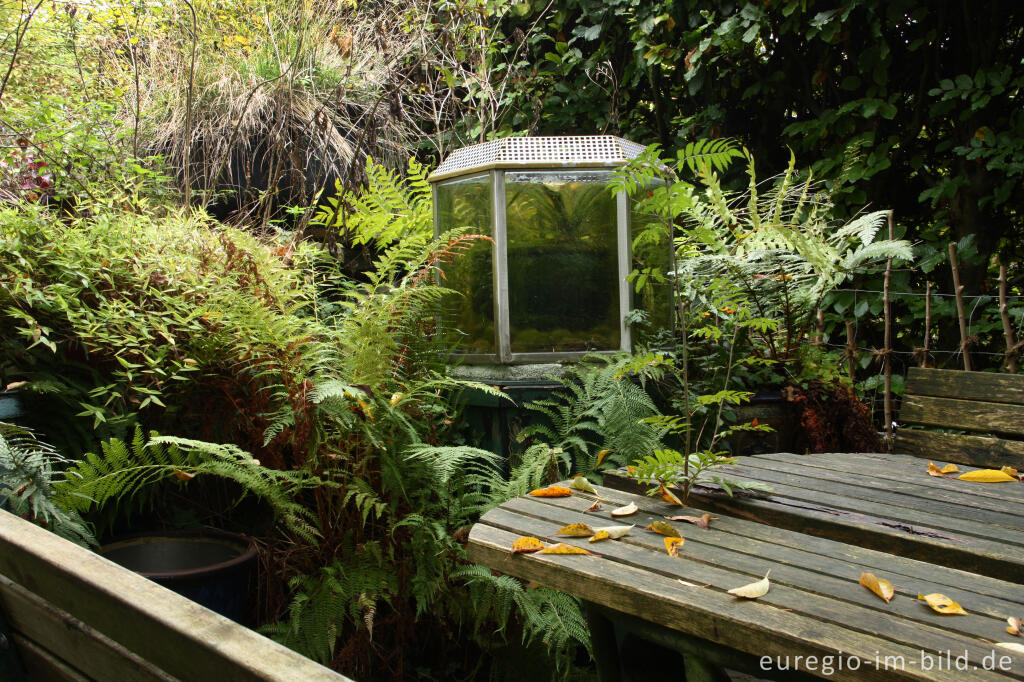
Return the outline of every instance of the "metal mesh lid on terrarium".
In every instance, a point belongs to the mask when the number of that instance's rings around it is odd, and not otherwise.
[[[450,155],[428,179],[432,181],[492,168],[557,167],[605,167],[621,165],[638,156],[645,149],[642,145],[614,136],[510,137],[474,145],[457,150]]]

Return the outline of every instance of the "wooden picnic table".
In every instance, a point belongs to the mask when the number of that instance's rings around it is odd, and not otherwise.
[[[818,677],[865,680],[882,679],[946,680],[956,673],[957,658],[968,667],[969,680],[1024,679],[1024,656],[993,645],[1013,638],[1004,631],[1007,616],[1024,615],[1024,587],[1016,583],[807,534],[722,513],[707,530],[686,523],[670,522],[686,540],[677,558],[667,555],[663,537],[642,528],[668,514],[703,514],[705,496],[696,507],[678,508],[658,499],[599,486],[595,492],[603,501],[601,510],[588,511],[596,496],[579,492],[564,498],[518,497],[485,514],[470,532],[469,558],[500,572],[566,591],[585,600],[601,680],[642,679],[645,667],[651,679],[664,679],[668,662],[663,651],[644,648],[652,643],[682,653],[688,680],[723,679],[720,668],[743,670],[759,677]],[[590,544],[586,538],[548,538],[564,525],[581,522],[594,526],[633,524],[637,527],[620,539]],[[597,556],[509,553],[519,536],[533,536],[552,543],[561,541],[593,551]],[[969,615],[938,615],[916,596],[940,592],[960,603]],[[858,583],[862,571],[892,581],[897,596],[888,604]],[[770,570],[771,590],[757,601],[729,596],[727,590],[758,580]],[[633,516],[613,519],[607,511],[633,501],[641,510]],[[901,486],[901,481],[877,476],[861,490],[886,491],[885,479]],[[766,503],[751,498],[749,507],[736,506],[742,516],[754,516]],[[928,502],[924,491],[914,489],[912,497]],[[982,507],[961,502],[966,511]],[[958,536],[977,537],[962,528]],[[878,462],[864,455],[858,463]],[[895,510],[908,508],[889,500]],[[952,482],[936,479],[940,487]]]
[[[740,464],[720,472],[729,479],[766,484],[771,490],[751,493],[737,492],[732,498],[715,485],[695,487],[691,501],[713,511],[814,535],[1024,584],[1024,483],[976,483],[927,475],[928,461],[917,457],[884,453],[832,453],[805,455],[775,453],[737,458]],[[605,475],[605,484],[613,488],[638,493],[643,487],[624,471]],[[978,468],[960,464],[961,473]],[[945,462],[937,458],[931,461],[941,467]]]

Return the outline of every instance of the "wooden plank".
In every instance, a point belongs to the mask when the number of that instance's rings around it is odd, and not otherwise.
[[[279,680],[294,679],[340,682],[346,678],[161,586],[13,515],[0,511],[0,573],[114,640],[172,676],[190,680]]]
[[[715,529],[717,522],[708,531],[683,523],[672,523],[686,540],[680,555],[682,563],[667,562],[688,580],[699,584],[712,583],[720,587],[733,587],[752,576],[760,577],[769,566],[775,575],[779,567],[786,567],[785,584],[812,593],[849,603],[859,609],[875,609],[885,616],[895,614],[929,627],[935,624],[935,616],[914,599],[921,593],[943,592],[964,605],[970,605],[971,617],[948,622],[948,630],[972,637],[988,637],[1003,627],[1008,603],[1004,597],[985,596],[972,590],[972,580],[968,578],[954,585],[936,583],[930,574],[931,567],[920,563],[913,572],[903,565],[903,576],[891,569],[894,557],[886,555],[890,562],[872,561],[869,551],[832,542],[833,556],[812,553],[793,546],[779,545],[758,538]],[[543,501],[513,500],[491,513],[486,522],[510,531],[548,533],[564,525],[586,519],[593,525],[601,525],[589,513],[582,517],[578,511]],[[587,544],[587,548],[600,553],[624,546],[644,547],[659,556],[664,554],[662,537],[639,528],[653,520],[663,519],[661,514],[645,512],[637,515],[638,528],[617,543]],[[858,582],[861,572],[874,572],[892,581],[900,598],[888,604],[873,598]],[[842,624],[854,617],[835,604],[829,604],[819,616]],[[1017,593],[1018,586],[1002,581],[1000,587],[1002,595]],[[616,559],[633,564],[645,555],[629,555],[627,550],[627,554]],[[780,608],[804,609],[804,604],[780,604]],[[715,573],[720,569],[738,572],[737,575]],[[747,523],[747,530],[758,530],[756,524]],[[872,629],[879,624],[869,619]]]
[[[972,573],[881,552],[727,516],[716,517],[709,531],[682,524],[680,534],[688,538],[693,534],[699,542],[710,537],[718,544],[756,556],[776,555],[785,551],[785,561],[808,567],[829,567],[839,574],[842,566],[857,565],[861,570],[894,576],[894,583],[906,578],[916,581],[927,575],[931,591],[941,592],[966,590],[986,598],[980,602],[1002,614],[1006,608],[1024,608],[1024,591],[1015,589],[1012,584]],[[598,487],[599,494],[604,498],[637,504],[641,514],[630,518],[641,527],[664,516],[679,513],[678,508],[653,498],[631,495]],[[550,498],[541,501],[545,505],[558,506],[573,512],[582,512],[590,504],[588,500]],[[587,512],[584,518],[592,525],[620,524],[622,520],[613,520],[600,512]],[[512,500],[501,506],[525,514],[531,511],[520,500]],[[564,516],[544,509],[537,515],[562,520]],[[704,511],[691,505],[683,513],[699,515]],[[589,520],[592,515],[600,520]]]
[[[833,507],[826,503],[810,503],[775,495],[729,497],[717,489],[703,487],[695,489],[691,497],[692,504],[717,512],[788,530],[849,543],[884,552],[1018,583],[1024,568],[1024,560],[1019,551],[1008,551],[1006,543],[963,534],[941,528],[930,528],[871,514]],[[605,485],[625,492],[641,492],[634,478],[609,472],[605,476]]]
[[[774,487],[782,485],[853,500],[882,503],[916,512],[920,511],[954,517],[961,521],[984,525],[989,530],[989,526],[996,525],[1007,529],[1024,530],[1024,515],[1015,513],[1005,505],[998,510],[981,505],[970,497],[952,500],[945,497],[937,498],[935,488],[905,486],[900,491],[888,486],[882,487],[870,485],[861,480],[844,480],[842,476],[832,475],[827,470],[795,465],[757,463],[745,458],[737,466],[731,467],[722,475],[737,479],[744,477],[766,483]],[[934,478],[918,472],[923,478],[930,479]],[[1024,533],[1019,542],[1024,547]],[[979,485],[966,482],[962,485]]]
[[[1024,442],[993,437],[964,434],[952,434],[916,429],[898,429],[895,435],[895,452],[906,453],[923,458],[940,459],[954,463],[974,466],[999,468],[1005,465],[1024,470]]]
[[[1024,375],[984,372],[970,372],[953,370],[928,369],[913,367],[908,370],[905,394],[951,398],[1020,405],[1024,404]]]
[[[141,682],[175,682],[175,679],[86,624],[42,599],[25,588],[0,574],[0,607],[8,617],[11,627],[23,636],[63,661],[72,662],[81,673],[94,680],[129,680]]]
[[[73,668],[33,641],[25,638],[17,634],[13,634],[13,641],[23,661],[30,680],[38,682],[93,682],[90,678],[85,677],[77,670]],[[128,678],[112,678],[116,679],[130,679]]]
[[[1005,510],[1016,502],[1024,502],[1024,485],[1004,485],[971,483],[950,478],[926,476],[927,461],[931,461],[941,468],[947,460],[933,459],[923,461],[919,458],[906,455],[889,455],[882,459],[866,458],[857,453],[830,453],[806,455],[795,455],[787,453],[769,453],[738,459],[742,463],[754,466],[774,466],[783,463],[807,472],[815,477],[828,475],[844,477],[859,484],[878,487],[915,494],[916,489],[947,501],[954,501],[997,510]]]
[[[906,395],[902,402],[899,418],[905,423],[1015,436],[1024,436],[1024,405],[1013,405],[997,403],[922,396]]]
[[[647,620],[656,617],[658,623],[670,629],[700,637],[755,655],[823,656],[841,651],[862,660],[858,671],[838,671],[834,679],[944,679],[940,675],[908,666],[902,670],[875,670],[871,664],[878,651],[905,656],[910,660],[920,656],[920,647],[902,646],[873,635],[861,633],[795,612],[785,611],[766,601],[739,601],[720,591],[682,586],[674,579],[680,560],[669,557],[664,553],[646,552],[652,562],[670,562],[669,576],[615,561],[585,557],[560,557],[549,555],[509,555],[508,550],[517,534],[489,526],[484,519],[471,530],[469,550],[471,560],[494,567],[502,572],[576,594],[608,608]],[[783,586],[774,590],[775,598],[792,599],[792,589]],[[989,679],[1005,679],[1006,675],[989,673]],[[621,551],[610,547],[604,552]]]

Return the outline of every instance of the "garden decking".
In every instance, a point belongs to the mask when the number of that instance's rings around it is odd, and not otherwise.
[[[688,666],[700,667],[701,661],[768,677],[788,660],[791,670],[795,656],[816,656],[819,667],[824,656],[843,656],[847,669],[831,674],[833,679],[948,679],[949,669],[922,670],[922,657],[967,654],[973,680],[1024,679],[1024,656],[993,646],[992,642],[1013,639],[1004,632],[1006,616],[1024,612],[1024,590],[1017,584],[724,515],[705,530],[686,523],[671,523],[687,539],[676,558],[667,555],[662,536],[642,529],[652,521],[681,512],[680,508],[649,497],[598,487],[603,510],[587,512],[595,497],[577,492],[566,498],[517,498],[488,513],[471,530],[469,557],[500,572],[569,592],[588,602],[597,659],[602,680],[620,680],[620,668],[632,670],[645,659],[623,640],[621,653],[611,633],[611,623],[623,632],[682,651]],[[514,539],[526,535],[542,538],[576,521],[591,525],[636,524],[622,539],[591,543],[584,538],[549,538],[590,549],[599,557],[509,553]],[[967,609],[968,616],[939,615],[915,597],[934,592],[946,594]],[[889,605],[857,583],[862,572],[871,572],[892,582],[897,594]],[[772,588],[758,600],[740,600],[725,591],[761,579],[769,569]],[[641,512],[614,520],[607,510],[635,501]],[[993,654],[1011,669],[982,671],[985,657]],[[689,507],[681,513],[699,515],[702,510]],[[859,660],[859,670],[848,670],[854,665],[845,656]],[[763,655],[772,659],[767,669],[761,665]],[[795,667],[815,674],[806,662]]]

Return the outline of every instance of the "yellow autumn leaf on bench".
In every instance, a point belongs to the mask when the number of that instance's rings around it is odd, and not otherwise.
[[[613,526],[594,528],[594,534],[589,540],[589,542],[598,542],[603,540],[620,538],[627,534],[634,526],[630,525],[629,526],[622,525],[618,526]]]
[[[928,475],[941,477],[947,474],[954,473],[959,471],[958,467],[954,464],[947,464],[940,469],[938,466],[931,462],[928,462]]]
[[[554,534],[575,537],[589,537],[593,535],[595,531],[588,525],[584,523],[572,523],[561,528]]]
[[[615,517],[627,516],[635,513],[639,510],[636,504],[632,502],[626,505],[615,509],[610,512],[611,515]]]
[[[582,475],[578,475],[573,478],[569,487],[575,489],[586,492],[591,493],[596,495],[596,491],[591,483]]]
[[[967,615],[967,613],[959,604],[948,597],[940,593],[932,593],[927,595],[923,595],[919,594],[918,599],[924,601],[935,611],[941,614],[948,615]]]
[[[1019,471],[1015,468],[1010,466],[1003,466],[1000,470],[1004,473],[1015,478],[1020,479],[1020,475]]]
[[[669,556],[677,557],[679,553],[679,548],[684,544],[685,540],[681,537],[665,537],[664,540],[666,550]]]
[[[976,482],[1011,482],[1019,480],[1003,471],[992,469],[985,469],[965,473],[957,477],[961,480]]]
[[[588,555],[592,553],[585,549],[564,543],[558,543],[558,544],[546,547],[540,551],[540,553],[547,554],[570,554],[577,555],[581,554]]]
[[[529,492],[528,494],[532,496],[543,497],[562,497],[571,496],[572,492],[569,488],[558,486],[551,486],[546,488],[538,489]]]
[[[645,529],[665,536],[679,538],[681,537],[678,531],[671,525],[663,521],[653,521],[650,525],[646,526]]]
[[[542,550],[545,546],[540,540],[534,537],[524,536],[516,539],[513,544],[511,551],[513,554],[518,553],[530,553]]]
[[[1016,636],[1020,636],[1022,627],[1024,627],[1024,622],[1021,618],[1009,617],[1007,620],[1008,626],[1005,628],[1007,633]]]
[[[681,500],[670,490],[663,485],[661,485],[658,492],[665,501],[676,506],[684,506]]]
[[[877,578],[874,574],[865,572],[861,574],[859,584],[867,588],[888,603],[890,602],[894,595],[894,587],[889,581]]]
[[[756,599],[766,594],[770,588],[769,576],[770,569],[763,579],[734,589],[728,590],[728,593],[738,597],[749,599]]]

